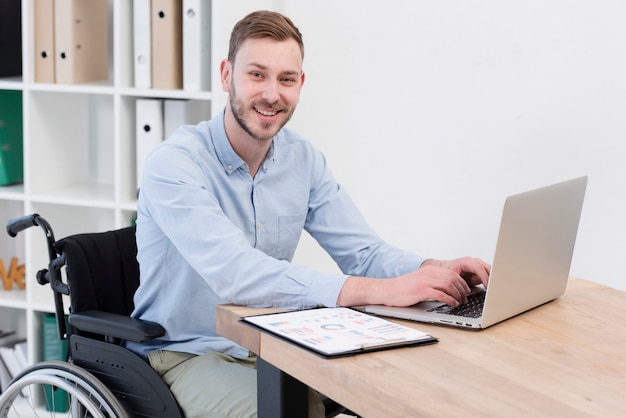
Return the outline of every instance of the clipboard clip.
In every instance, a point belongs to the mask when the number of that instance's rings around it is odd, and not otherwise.
[[[407,341],[406,338],[384,339],[380,338],[381,341],[371,342],[360,344],[357,347],[362,350],[391,347],[405,345]]]

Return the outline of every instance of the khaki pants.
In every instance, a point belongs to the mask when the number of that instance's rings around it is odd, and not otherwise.
[[[182,410],[186,418],[200,417],[205,418],[241,418],[248,417],[252,418],[257,416],[257,393],[256,356],[251,354],[249,358],[244,360],[234,358],[222,353],[212,352],[200,356],[178,352],[157,350],[148,354],[148,359],[151,365],[167,384]],[[314,391],[309,390],[309,417],[324,418],[324,407],[319,397]]]

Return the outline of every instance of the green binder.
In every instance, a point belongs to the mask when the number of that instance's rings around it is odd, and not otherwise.
[[[60,340],[58,336],[56,318],[54,314],[46,314],[43,319],[43,360],[58,360],[65,361],[67,354],[67,340]],[[63,389],[53,388],[49,385],[44,385],[46,409],[50,411],[60,412],[64,412],[68,411],[70,403],[69,395]]]
[[[0,186],[23,182],[23,135],[22,112],[22,92],[18,90],[0,90]]]

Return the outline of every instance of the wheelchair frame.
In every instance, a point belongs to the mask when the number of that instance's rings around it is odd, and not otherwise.
[[[52,387],[52,392],[62,388],[68,394],[69,416],[84,416],[108,418],[133,416],[154,417],[182,417],[182,412],[166,385],[148,363],[119,343],[124,340],[142,342],[164,335],[164,329],[158,324],[115,313],[99,311],[70,312],[69,318],[70,330],[66,327],[63,295],[70,295],[71,283],[63,282],[61,269],[67,264],[63,253],[57,254],[54,235],[50,224],[37,213],[11,220],[7,224],[7,233],[14,238],[19,232],[34,226],[42,227],[46,237],[49,259],[48,268],[38,271],[36,275],[37,282],[42,285],[50,284],[54,296],[55,312],[59,339],[69,339],[67,362],[55,361],[43,361],[27,368],[14,378],[0,396],[0,417],[23,416],[25,409],[38,416],[46,414],[45,408],[54,409],[49,389],[44,392],[44,387]],[[79,335],[75,330],[88,335],[96,335],[100,338]]]

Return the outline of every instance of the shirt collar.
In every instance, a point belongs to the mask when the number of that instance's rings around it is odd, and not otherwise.
[[[224,119],[225,109],[210,121],[210,130],[211,138],[217,157],[224,169],[229,175],[240,168],[244,167],[247,171],[247,166],[245,162],[233,149],[227,137],[225,130]],[[268,167],[268,163],[274,161],[275,150],[274,145],[275,138],[272,142],[265,161],[261,167],[261,170],[267,171]]]
[[[229,175],[246,164],[236,153],[229,142],[225,131],[224,118],[225,108],[224,111],[215,116],[210,122],[210,130],[211,138],[217,157],[224,169]]]

